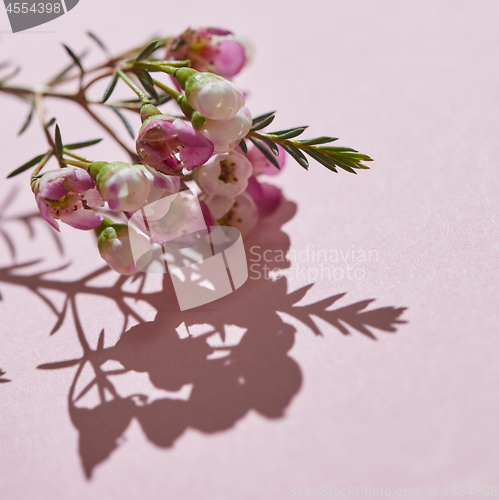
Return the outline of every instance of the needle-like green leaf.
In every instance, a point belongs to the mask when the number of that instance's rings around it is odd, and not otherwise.
[[[36,165],[44,158],[45,154],[41,154],[33,158],[27,162],[10,173],[7,177],[7,178],[11,178],[23,172]]]

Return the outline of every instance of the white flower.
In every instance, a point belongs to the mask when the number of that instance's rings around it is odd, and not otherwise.
[[[252,165],[246,157],[234,151],[228,153],[220,154],[214,156],[204,165],[194,170],[195,180],[204,192],[209,195],[218,195],[228,197],[235,197],[245,191],[248,184],[248,180],[252,173]]]
[[[244,238],[254,227],[258,221],[259,213],[258,209],[252,197],[246,193],[242,193],[234,199],[215,195],[207,197],[203,200],[218,223],[223,226],[231,226],[237,228],[241,233]]]
[[[190,105],[202,115],[211,120],[228,120],[234,117],[245,104],[245,100],[242,92],[231,82],[216,74],[202,72],[194,74],[187,79],[185,86],[186,97]]]
[[[239,143],[241,139],[247,135],[252,125],[252,117],[247,107],[243,107],[232,119],[226,120],[217,120],[207,119],[200,131],[202,135],[213,143],[215,153],[225,153],[235,148]]]
[[[234,198],[216,195],[212,195],[210,196],[203,196],[202,200],[206,205],[209,209],[211,214],[215,220],[221,219],[226,213],[230,210],[234,203]]]

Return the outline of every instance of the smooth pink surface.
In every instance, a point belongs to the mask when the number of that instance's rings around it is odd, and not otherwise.
[[[283,227],[297,258],[292,264],[288,293],[314,282],[302,304],[345,293],[333,309],[376,298],[367,308],[407,307],[394,334],[372,329],[377,341],[344,324],[353,335],[346,336],[324,320],[316,320],[324,336],[315,336],[310,328],[285,315],[298,330],[288,358],[279,343],[264,343],[265,335],[279,330],[269,312],[283,306],[284,286],[261,280],[244,285],[225,307],[233,307],[184,317],[197,323],[228,319],[244,329],[251,349],[241,350],[247,372],[256,378],[253,395],[270,394],[273,398],[260,404],[267,410],[281,406],[284,412],[265,416],[253,408],[237,417],[245,401],[236,402],[221,380],[198,381],[219,432],[196,430],[190,426],[168,447],[156,446],[134,417],[117,449],[95,467],[91,480],[84,478],[77,431],[68,414],[68,395],[77,367],[38,371],[37,365],[78,358],[82,352],[71,316],[53,336],[49,335],[57,318],[41,298],[20,283],[34,283],[33,270],[48,270],[70,261],[70,267],[44,277],[57,283],[73,281],[102,266],[92,235],[63,227],[64,257],[60,257],[49,227],[34,220],[35,237],[31,240],[26,226],[8,219],[37,210],[25,176],[0,183],[0,202],[18,187],[17,198],[0,212],[0,226],[15,242],[17,264],[42,258],[42,263],[15,272],[33,278],[13,279],[0,269],[0,367],[11,382],[0,385],[0,499],[168,498],[287,499],[291,488],[349,487],[395,488],[439,488],[440,497],[445,486],[499,486],[498,382],[499,178],[498,169],[499,7],[496,1],[420,1],[200,2],[190,3],[82,0],[70,13],[30,33],[1,36],[0,60],[11,59],[24,66],[17,82],[44,81],[66,62],[62,41],[78,52],[93,43],[83,34],[88,29],[100,35],[114,52],[141,41],[154,32],[177,34],[187,26],[221,25],[254,40],[254,61],[235,82],[251,93],[247,103],[254,114],[278,109],[275,129],[310,123],[309,136],[329,134],[375,158],[372,169],[355,176],[342,172],[338,176],[313,163],[308,173],[290,162],[281,177],[272,178],[290,202],[261,228],[260,252],[289,246],[278,222],[290,217],[294,201],[298,211]],[[1,94],[2,177],[45,147],[41,132],[34,125],[20,138],[15,137],[28,107]],[[112,300],[82,293],[77,297],[83,330],[94,350],[104,327],[106,348],[116,344],[123,326],[123,315]],[[57,116],[67,142],[100,136],[77,108],[68,109],[49,101],[49,114]],[[341,279],[314,276],[318,262],[301,262],[307,251],[337,251],[345,276]],[[184,320],[166,300],[151,331]],[[108,160],[127,160],[117,148],[102,143],[86,153]],[[125,380],[120,387],[127,395],[138,393],[150,381],[143,375]],[[156,439],[180,423],[168,412],[151,436]],[[110,434],[104,417],[86,428],[94,436]],[[144,319],[154,320],[155,309],[127,298]],[[0,236],[0,267],[13,265],[6,243]],[[343,262],[361,250],[372,253],[370,262]],[[164,354],[169,363],[183,363],[183,349]],[[64,295],[54,290],[45,292],[62,311]],[[347,264],[361,269],[353,279],[347,279]],[[4,9],[0,9],[0,29],[9,31]],[[210,427],[194,407],[189,417]]]

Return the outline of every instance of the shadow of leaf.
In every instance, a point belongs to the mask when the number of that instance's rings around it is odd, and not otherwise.
[[[8,379],[3,378],[3,376],[7,373],[5,372],[4,371],[0,369],[0,383],[7,383],[11,381]]]
[[[398,325],[406,322],[400,319],[405,308],[390,307],[370,308],[373,298],[337,308],[346,294],[340,293],[308,305],[297,305],[312,287],[312,283],[288,294],[287,279],[250,279],[237,291],[219,300],[188,311],[180,312],[169,275],[165,275],[161,292],[143,293],[146,276],[121,277],[110,287],[91,285],[94,279],[111,271],[105,266],[74,282],[49,278],[49,272],[25,273],[35,261],[0,268],[0,282],[24,287],[43,300],[56,316],[50,334],[56,333],[71,317],[83,352],[82,358],[41,364],[38,368],[45,370],[76,369],[68,397],[68,407],[72,422],[79,433],[79,451],[86,477],[90,479],[96,466],[106,460],[122,443],[124,434],[133,418],[139,423],[149,441],[162,448],[170,448],[187,429],[196,429],[207,434],[227,431],[252,410],[269,419],[281,419],[302,385],[303,375],[298,363],[289,355],[297,333],[296,327],[283,319],[288,316],[307,326],[317,336],[325,336],[320,324],[325,322],[346,336],[355,331],[374,340],[378,332],[395,333]],[[95,350],[91,348],[80,320],[88,311],[77,309],[76,298],[81,294],[111,299],[125,318],[125,325],[118,341],[106,349],[102,330]],[[245,242],[248,256],[253,245],[286,254],[290,247],[290,239],[281,227],[295,215],[297,205],[285,200],[275,213],[260,220],[258,229]],[[128,300],[143,301],[158,311],[154,321],[144,322]],[[63,306],[58,308],[45,293],[51,289],[65,294]],[[80,388],[80,379],[87,366],[93,371],[92,379]],[[138,291],[130,292],[127,285],[138,280]],[[279,266],[284,269],[291,265],[284,259]],[[129,329],[131,319],[138,323]],[[91,405],[87,400],[94,397]]]

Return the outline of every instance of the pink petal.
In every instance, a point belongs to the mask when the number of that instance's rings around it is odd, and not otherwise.
[[[104,207],[105,203],[103,199],[100,194],[96,188],[93,188],[88,190],[83,193],[83,197],[89,207]]]
[[[103,219],[102,215],[92,210],[83,209],[74,211],[61,215],[61,221],[77,229],[84,230],[89,230],[94,229],[102,223]]]
[[[214,147],[212,143],[198,132],[188,123],[182,120],[171,117],[162,116],[152,119],[140,130],[136,145],[139,156],[144,163],[166,174],[173,175],[181,175],[182,165],[190,170],[205,163],[213,153]],[[174,156],[178,152],[181,163]]]
[[[179,155],[181,161],[188,170],[191,170],[196,167],[203,165],[210,158],[214,151],[214,144],[196,130],[182,120],[176,119],[174,123],[177,127],[178,133],[178,138],[184,147],[180,148]]]
[[[283,148],[278,145],[279,154],[276,158],[281,170],[277,169],[263,154],[256,146],[251,147],[248,152],[247,156],[253,166],[253,175],[256,176],[261,174],[272,175],[276,175],[280,173],[284,167],[285,164],[286,154]]]
[[[231,78],[240,72],[246,62],[246,56],[244,48],[238,41],[231,39],[225,39],[220,42],[218,46],[218,50],[214,61],[215,73],[226,78]]]
[[[277,209],[282,200],[282,193],[280,189],[275,186],[265,183],[260,183],[255,177],[251,177],[248,181],[248,186],[245,192],[253,198],[262,215],[269,215]]]
[[[210,227],[218,225],[206,203],[202,200],[199,201],[200,206],[204,219],[206,225],[208,229],[208,231],[210,231]]]
[[[151,136],[151,138],[167,141],[173,138],[177,137],[177,128],[173,123],[178,120],[172,117],[162,116],[158,116],[147,122],[145,126],[140,130],[139,134],[142,138],[146,134]]]
[[[207,27],[209,28],[205,28],[204,31],[209,34],[214,35],[224,36],[232,34],[232,32],[228,30],[221,28],[211,27]]]
[[[87,171],[81,168],[75,167],[66,167],[69,169],[71,168],[72,172],[68,170],[68,174],[66,177],[67,184],[71,189],[73,191],[77,193],[81,193],[94,188],[95,186],[95,182]]]
[[[40,212],[42,216],[52,227],[58,231],[60,231],[59,226],[57,222],[51,215],[47,206],[46,206],[45,202],[43,198],[39,193],[36,197],[36,201]]]
[[[62,198],[68,194],[69,190],[65,185],[65,178],[60,171],[53,171],[45,173],[38,183],[38,193],[44,198],[51,200],[58,200]]]

